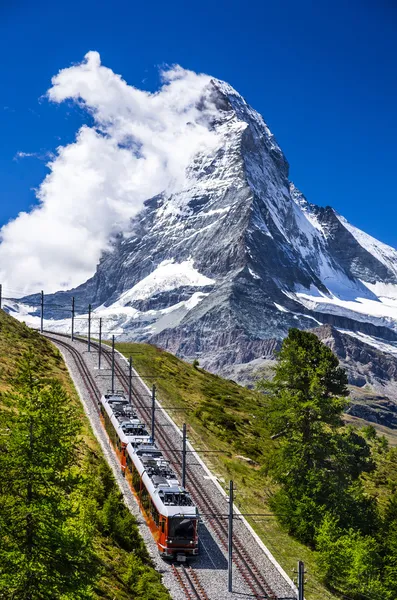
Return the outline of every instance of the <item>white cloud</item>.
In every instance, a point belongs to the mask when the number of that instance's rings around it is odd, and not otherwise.
[[[18,151],[14,157],[14,161],[15,160],[22,158],[31,157],[36,157],[37,155],[36,153],[32,153],[20,151]]]
[[[53,153],[47,151],[45,152],[30,152],[18,151],[15,156],[13,160],[18,160],[24,158],[36,158],[40,160],[44,160],[53,159],[56,157]]]
[[[154,94],[130,86],[121,77],[102,65],[98,52],[89,52],[82,63],[60,71],[52,80],[52,86],[46,94],[51,101],[59,103],[69,99],[83,106],[94,116],[94,127],[83,126],[77,133],[75,143],[57,149],[57,154],[47,165],[50,171],[36,193],[39,203],[30,213],[24,212],[2,228],[0,251],[0,281],[10,288],[23,290],[26,294],[43,288],[47,292],[70,288],[84,281],[93,274],[102,251],[108,247],[109,241],[116,233],[128,231],[130,219],[142,208],[144,200],[163,191],[176,191],[184,186],[185,170],[194,155],[200,151],[210,151],[216,142],[215,135],[208,128],[209,121],[216,109],[203,93],[210,80],[208,76],[194,73],[177,66],[162,73],[162,87]]]

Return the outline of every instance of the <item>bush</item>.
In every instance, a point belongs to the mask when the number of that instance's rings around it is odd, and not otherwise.
[[[382,564],[379,545],[376,539],[370,536],[364,536],[352,529],[345,532],[340,529],[336,519],[327,515],[318,531],[316,541],[319,554],[318,561],[324,581],[333,589],[354,599],[360,600],[364,597],[389,599],[393,600],[389,592],[385,589],[381,571]]]

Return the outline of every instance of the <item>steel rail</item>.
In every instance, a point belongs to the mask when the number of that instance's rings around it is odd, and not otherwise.
[[[89,369],[79,351],[70,343],[65,342],[55,338],[46,332],[45,337],[51,340],[53,343],[58,344],[72,355],[77,368],[82,379],[88,386],[88,392],[96,410],[99,414],[99,400],[101,396],[101,393]]]
[[[171,566],[174,575],[181,588],[182,588],[188,600],[210,600],[209,597],[203,587],[195,570],[190,566],[186,566],[182,564],[177,566],[173,562]]]

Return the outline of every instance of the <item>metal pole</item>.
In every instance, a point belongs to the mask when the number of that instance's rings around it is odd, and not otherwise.
[[[43,329],[44,311],[44,293],[42,289],[41,294],[41,309],[40,328],[40,332],[43,333]]]
[[[92,351],[91,350],[91,312],[92,308],[91,304],[89,304],[88,313],[88,352]]]
[[[72,300],[72,307],[71,311],[72,315],[71,330],[71,340],[74,341],[74,327],[75,309],[75,298],[73,295]]]
[[[154,445],[155,439],[155,406],[156,388],[154,384],[153,383],[152,390],[152,399],[151,420],[151,440]]]
[[[131,405],[132,401],[132,358],[130,355],[129,360],[129,379],[128,394],[129,402]]]
[[[2,284],[0,284],[0,310],[2,307]]]
[[[229,485],[229,507],[228,530],[228,591],[232,593],[232,563],[233,541],[232,542],[233,535],[233,494],[234,496],[233,482],[234,481],[230,480]]]
[[[102,318],[100,318],[99,321],[99,340],[98,359],[98,370],[102,369],[101,368],[101,364],[102,344]]]
[[[183,427],[182,448],[182,487],[184,487],[185,489],[186,483],[186,425],[184,422]]]
[[[115,390],[115,388],[114,390],[115,370],[115,337],[113,334],[112,339],[112,355],[111,374],[111,390],[113,394]]]
[[[304,569],[304,565],[303,561],[298,561],[298,600],[304,600],[304,573],[305,573]]]

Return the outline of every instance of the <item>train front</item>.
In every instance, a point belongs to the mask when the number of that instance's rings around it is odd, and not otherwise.
[[[162,553],[163,557],[183,561],[198,554],[198,512],[192,501],[190,496],[185,489],[179,487],[174,489],[170,489],[165,492],[162,501],[167,510],[166,526],[164,534],[164,547]]]

